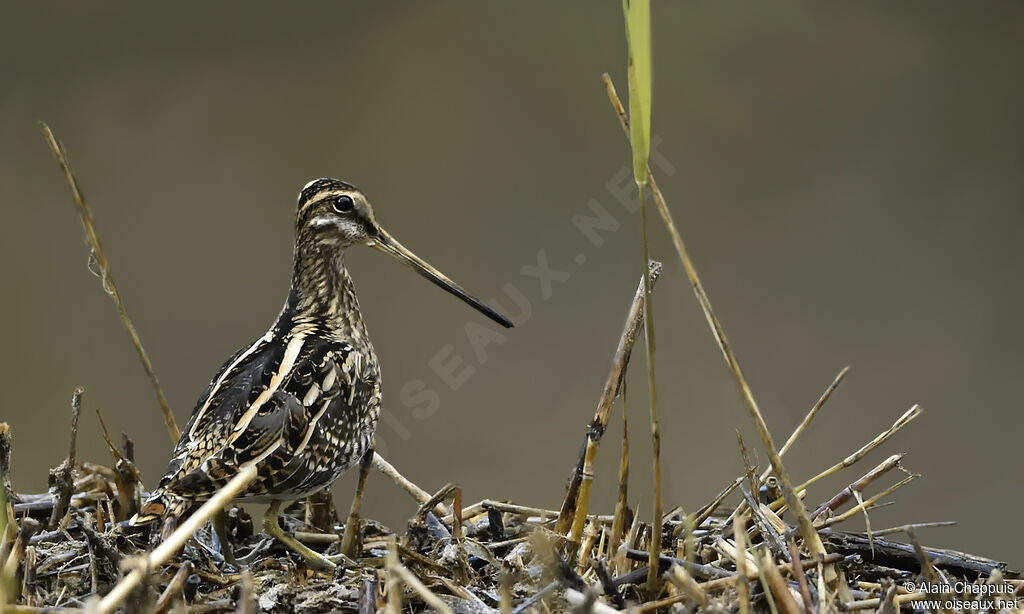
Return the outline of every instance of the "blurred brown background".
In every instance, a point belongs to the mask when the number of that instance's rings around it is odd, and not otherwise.
[[[3,206],[0,413],[15,432],[14,483],[24,491],[44,490],[46,471],[65,455],[71,391],[86,386],[80,457],[107,462],[93,409],[136,440],[142,475],[153,485],[161,475],[170,447],[150,388],[109,300],[87,268],[82,233],[67,189],[35,125],[48,120],[64,143],[95,211],[114,274],[181,424],[220,362],[270,324],[285,297],[290,269],[293,207],[300,186],[316,176],[340,176],[367,190],[382,223],[408,246],[478,295],[517,310],[502,288],[512,283],[531,305],[529,318],[478,357],[467,339],[466,323],[491,324],[380,254],[358,249],[348,259],[383,366],[387,419],[378,430],[382,449],[403,472],[430,491],[449,481],[462,485],[467,501],[489,497],[554,508],[601,388],[640,269],[638,221],[605,186],[627,184],[628,149],[600,84],[608,70],[624,92],[624,36],[619,2],[595,2],[319,4],[287,9],[238,2],[165,11],[132,3],[4,3],[0,25],[0,202]],[[730,4],[656,1],[654,131],[673,170],[658,177],[775,437],[781,443],[842,366],[854,365],[849,378],[787,459],[797,481],[845,457],[917,402],[926,413],[887,447],[808,496],[816,504],[893,452],[906,451],[905,466],[926,475],[871,518],[873,528],[955,518],[958,527],[922,531],[925,542],[1024,563],[1024,537],[1006,528],[1021,508],[1021,328],[1024,198],[1020,65],[1024,8],[1018,3],[907,2]],[[741,471],[735,428],[755,447],[756,437],[663,229],[654,223],[652,250],[667,266],[656,293],[659,389],[668,503],[696,509]],[[648,513],[650,478],[643,361],[639,352],[631,373],[632,500]],[[369,487],[366,514],[400,526],[415,506],[391,484],[376,476]],[[595,509],[612,510],[619,432],[617,412],[599,459]],[[622,226],[596,247],[571,223],[594,199]],[[441,399],[436,412],[403,404],[401,389],[417,379]],[[569,279],[552,281],[550,296],[521,268],[537,264],[539,251]],[[438,354],[473,370],[454,391],[429,364]],[[346,475],[334,491],[346,507],[354,479]]]

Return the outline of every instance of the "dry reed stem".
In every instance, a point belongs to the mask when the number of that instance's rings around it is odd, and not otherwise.
[[[676,229],[666,203],[652,173],[648,170],[650,187],[660,214],[668,230],[699,303],[725,360],[739,387],[745,405],[754,421],[776,476],[780,479],[784,498],[797,518],[798,529],[811,555],[825,554],[824,546],[813,525],[784,468],[781,457],[729,343],[720,322],[715,314],[705,291],[680,235]],[[610,77],[605,73],[604,80],[608,96],[628,137],[628,122]],[[837,577],[834,569],[830,567],[825,570],[830,583]]]
[[[708,601],[706,593],[700,585],[684,567],[674,563],[666,574],[667,579],[691,601],[701,608],[705,607]]]
[[[50,471],[51,493],[54,498],[54,504],[48,524],[48,528],[55,528],[63,517],[70,503],[74,484],[74,471],[76,460],[76,445],[81,407],[81,397],[84,390],[80,387],[76,387],[73,393],[71,404],[72,409],[71,426],[71,431],[68,457],[57,467]]]
[[[240,589],[235,611],[236,614],[255,614],[260,610],[253,597],[254,591],[254,582],[250,570],[246,569],[242,571],[240,583],[239,584]]]
[[[876,537],[880,537],[896,533],[904,533],[921,528],[931,528],[957,525],[957,521],[938,521],[934,522],[913,523],[874,531],[873,533]]]
[[[169,610],[174,604],[176,600],[180,597],[188,576],[192,573],[194,566],[191,561],[185,561],[179,568],[157,600],[155,607],[155,614],[163,614]]]
[[[386,577],[385,584],[386,604],[384,610],[385,614],[401,614],[403,609],[403,594],[398,574],[392,571],[401,565],[399,558],[396,538],[393,535],[388,538],[388,545],[385,563]]]
[[[200,527],[233,500],[257,475],[256,466],[251,465],[241,468],[238,474],[208,500],[170,535],[158,548],[137,560],[134,569],[117,584],[101,601],[97,607],[98,614],[107,614],[117,609],[131,593],[139,586],[150,571],[164,564],[176,554]]]
[[[430,494],[403,476],[397,469],[381,456],[378,452],[374,452],[372,463],[375,468],[390,479],[397,485],[408,493],[420,504],[424,503],[432,498]],[[441,518],[452,514],[442,502],[433,507],[434,514]]]
[[[695,515],[692,523],[694,528],[699,527],[716,511],[721,504],[742,482],[743,477],[736,479],[728,486],[719,493],[713,500],[698,511]],[[677,537],[686,527],[686,523],[681,523],[673,532],[673,537]],[[736,516],[736,510],[734,510],[727,522]]]
[[[102,246],[91,209],[88,205],[67,160],[66,154],[47,124],[39,122],[44,136],[68,183],[70,188],[104,289],[111,297],[117,307],[121,321],[129,336],[147,375],[154,389],[172,445],[176,444],[180,436],[180,432],[161,385],[158,380],[148,355],[143,346],[135,325],[129,316],[124,303],[113,278],[108,261]]]
[[[372,447],[364,455],[360,463],[356,491],[350,506],[350,510],[346,521],[339,551],[344,555],[351,558],[355,556],[358,543],[358,536],[361,520],[360,515],[362,502],[370,469],[375,452]]]
[[[846,366],[841,370],[812,407],[801,422],[792,433],[779,451],[780,456],[783,456],[792,446],[798,438],[806,429],[814,418],[829,399],[850,370],[850,366]],[[768,466],[760,477],[762,483],[772,474],[773,467]]]
[[[746,525],[746,518],[745,514],[741,513],[733,517],[733,529],[737,554],[735,560],[738,579],[736,583],[736,589],[738,594],[740,614],[748,614],[749,606],[746,559],[747,551],[745,527]]]
[[[779,571],[775,562],[769,553],[765,552],[761,565],[771,589],[774,599],[782,614],[806,614],[794,599],[786,582]]]
[[[621,573],[616,555],[625,529],[625,518],[628,502],[629,451],[628,418],[625,381],[623,381],[621,396],[623,425],[617,498],[612,522],[607,555],[608,564],[616,574]]]
[[[388,567],[388,574],[394,574],[409,587],[415,591],[426,604],[441,614],[454,614],[453,610],[442,600],[419,580],[419,578],[408,569],[399,563]]]
[[[758,570],[747,568],[746,575],[742,576],[738,573],[726,577],[713,579],[700,583],[701,588],[709,594],[731,588],[743,581],[758,580],[760,576]],[[682,601],[686,598],[677,594],[657,601],[646,602],[638,607],[638,612],[652,612]],[[820,560],[826,565],[838,563],[845,558],[842,554],[833,553],[822,556]],[[800,561],[799,565],[806,569],[817,566],[820,559],[805,559]],[[780,572],[792,575],[793,571],[793,563],[784,563],[777,566]],[[822,575],[819,571],[819,581],[822,581]]]
[[[764,564],[755,555],[755,565],[758,575],[758,579],[763,589],[765,598],[772,614],[779,614],[778,608],[772,587],[769,583]],[[765,556],[771,565],[771,559],[769,554],[765,552]]]
[[[600,441],[606,429],[610,412],[616,398],[621,390],[634,344],[640,328],[644,324],[645,282],[648,273],[653,287],[663,269],[660,262],[649,262],[647,274],[641,280],[634,295],[606,381],[593,418],[588,426],[581,452],[570,477],[569,488],[560,511],[555,531],[564,534],[568,533],[571,541],[579,543],[588,510],[590,490],[593,478],[593,466]]]
[[[511,614],[513,609],[512,578],[507,567],[503,565],[500,572],[500,599],[499,606],[500,614]]]
[[[853,465],[869,453],[881,445],[922,413],[921,407],[915,404],[895,421],[892,425],[869,442],[839,462],[800,485],[796,490],[804,490],[812,484],[833,474],[842,469]],[[773,509],[782,504],[782,500],[777,500],[772,503]]]
[[[585,612],[588,614],[620,614],[620,611],[602,602],[593,600],[593,597],[589,597],[585,594],[572,588],[565,588],[565,595],[566,600],[573,608],[572,612]],[[585,607],[588,603],[589,599],[589,607]]]
[[[819,506],[811,515],[812,519],[816,519],[827,512],[833,512],[857,494],[862,492],[868,485],[894,468],[898,466],[904,454],[894,454],[877,465],[857,480],[843,489],[829,500]]]
[[[801,598],[803,602],[805,613],[813,612],[814,608],[813,600],[810,591],[805,572],[801,565],[794,565],[792,568],[792,573],[797,582],[800,589]],[[799,561],[801,557],[799,549],[796,543],[795,539],[790,539],[788,543],[791,561]]]

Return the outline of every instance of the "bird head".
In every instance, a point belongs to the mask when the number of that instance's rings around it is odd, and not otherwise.
[[[373,210],[367,198],[360,190],[348,183],[335,179],[318,179],[308,183],[300,193],[297,212],[297,231],[300,245],[313,244],[331,249],[343,250],[353,245],[362,244],[373,248],[402,262],[436,285],[459,298],[489,318],[505,327],[512,327],[511,321],[467,292],[461,287],[431,265],[414,254],[395,239],[377,223]]]

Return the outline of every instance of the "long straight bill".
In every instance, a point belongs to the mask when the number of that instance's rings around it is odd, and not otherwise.
[[[378,235],[370,246],[392,256],[408,265],[421,275],[439,287],[461,299],[492,320],[506,328],[510,328],[514,325],[509,319],[471,295],[465,290],[439,271],[404,247],[383,229],[378,229]]]

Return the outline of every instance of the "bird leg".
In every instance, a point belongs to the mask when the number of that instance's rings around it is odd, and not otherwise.
[[[371,445],[364,454],[361,460],[356,492],[351,505],[349,514],[346,520],[340,547],[340,552],[346,556],[353,557],[357,554],[358,537],[360,528],[360,510],[366,483],[374,454],[376,449]]]
[[[230,542],[229,535],[227,528],[227,511],[222,509],[213,516],[212,523],[213,529],[219,545],[220,553],[226,562],[236,567],[240,567],[234,555],[233,548]]]
[[[329,558],[314,551],[294,538],[286,534],[278,522],[279,511],[283,502],[279,500],[272,501],[264,518],[264,529],[266,533],[277,540],[289,549],[298,554],[308,563],[316,567],[332,571],[338,566]]]

